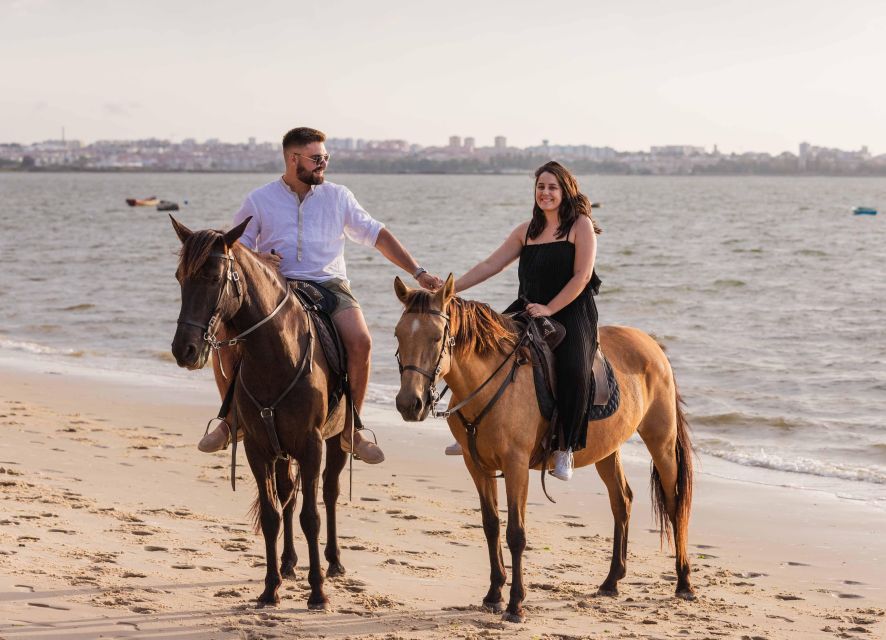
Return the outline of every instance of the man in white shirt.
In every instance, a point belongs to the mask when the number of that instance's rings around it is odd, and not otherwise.
[[[251,221],[238,241],[253,250],[279,256],[279,271],[287,278],[313,281],[321,284],[333,293],[338,302],[332,316],[348,355],[348,376],[356,411],[361,411],[369,377],[371,337],[360,307],[349,288],[343,252],[345,237],[366,246],[373,246],[392,263],[412,275],[422,287],[433,290],[443,285],[442,280],[424,270],[390,231],[366,212],[347,188],[324,180],[329,157],[324,144],[326,135],[315,129],[300,127],[290,131],[282,138],[285,172],[282,177],[251,192],[234,218],[234,226],[252,215]],[[354,433],[354,452],[367,463],[374,464],[384,460],[384,454],[378,446],[364,438],[358,431]],[[198,446],[202,452],[218,451],[228,445],[230,435],[226,425],[222,422],[216,429],[203,437]],[[216,377],[223,395],[225,383],[217,373]],[[342,443],[350,444],[350,433],[342,435]],[[225,361],[225,370],[230,371],[232,363]]]

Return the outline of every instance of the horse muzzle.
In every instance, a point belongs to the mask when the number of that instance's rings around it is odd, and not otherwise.
[[[171,351],[179,367],[186,368],[189,370],[194,370],[203,368],[208,360],[210,349],[210,344],[203,339],[202,335],[192,335],[195,333],[179,327],[176,333],[171,346]]]
[[[402,388],[396,398],[396,405],[397,409],[404,421],[411,422],[420,422],[426,419],[430,411],[431,405],[426,396],[420,395],[412,391],[405,392]]]

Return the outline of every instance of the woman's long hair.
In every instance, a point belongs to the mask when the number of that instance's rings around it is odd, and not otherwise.
[[[535,190],[539,176],[545,172],[553,174],[556,178],[561,190],[562,198],[558,213],[559,217],[559,223],[555,238],[565,238],[578,216],[583,215],[588,217],[592,223],[596,234],[603,232],[591,215],[591,202],[580,190],[576,179],[568,169],[557,161],[549,161],[535,171],[533,216],[528,229],[528,237],[534,239],[538,237],[545,228],[547,223],[545,215],[535,199]]]

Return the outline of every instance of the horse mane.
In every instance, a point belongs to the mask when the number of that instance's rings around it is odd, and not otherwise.
[[[219,239],[223,240],[223,232],[216,230],[208,229],[194,232],[182,245],[177,273],[179,278],[184,280],[193,276],[201,269],[212,252]],[[240,248],[245,249],[256,259],[269,278],[277,280],[286,290],[286,285],[282,276],[279,272],[276,265],[271,258],[251,250],[235,242],[235,248],[238,244]]]
[[[183,242],[179,256],[179,263],[176,275],[182,280],[190,278],[201,269],[212,252],[217,242],[223,239],[223,235],[220,231],[208,229],[194,232]]]
[[[516,344],[517,338],[513,323],[510,319],[495,311],[487,304],[454,296],[449,302],[448,311],[450,318],[450,331],[455,340],[454,354],[461,356],[470,354],[485,355],[496,353],[504,354]],[[433,294],[425,290],[412,290],[406,302],[406,312],[419,313],[426,313],[432,310],[431,302],[434,298]]]

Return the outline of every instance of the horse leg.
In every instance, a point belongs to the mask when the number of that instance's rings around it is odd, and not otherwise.
[[[300,514],[300,523],[308,545],[309,561],[308,581],[312,590],[308,599],[308,608],[314,610],[324,609],[328,608],[328,599],[323,590],[324,574],[320,563],[319,540],[320,518],[316,503],[319,478],[319,468],[322,451],[322,443],[318,434],[306,446],[307,454],[298,461],[301,472],[303,502]]]
[[[276,477],[278,496],[282,503],[283,539],[284,548],[281,557],[280,571],[283,578],[295,578],[294,569],[297,563],[297,556],[294,546],[293,515],[297,497],[297,488],[293,479],[290,461],[278,461],[276,465]]]
[[[638,430],[652,457],[654,467],[651,480],[652,488],[653,508],[661,527],[663,536],[668,533],[668,528],[673,531],[675,548],[677,583],[675,596],[689,600],[696,598],[690,582],[690,567],[687,549],[688,526],[690,514],[693,482],[692,461],[692,451],[686,421],[680,406],[679,394],[675,394],[676,399],[660,406],[651,408]],[[660,425],[668,425],[664,431]]]
[[[277,507],[277,499],[275,487],[274,462],[270,459],[252,451],[251,447],[247,445],[246,450],[247,458],[255,478],[258,494],[256,501],[258,505],[259,520],[265,543],[266,559],[266,566],[265,589],[258,598],[259,607],[280,603],[277,591],[282,581],[277,562],[276,544],[279,533],[281,517]]]
[[[525,524],[524,524],[529,478],[528,460],[522,460],[516,463],[506,464],[504,471],[508,508],[508,520],[506,532],[506,541],[511,552],[512,562],[512,570],[510,598],[507,608],[502,617],[503,621],[519,623],[525,620],[522,603],[525,598],[525,590],[523,582],[522,555],[526,546]]]
[[[507,579],[500,541],[500,520],[498,512],[498,496],[496,479],[475,466],[467,457],[466,464],[476,486],[480,500],[483,527],[487,542],[490,564],[490,587],[483,601],[483,607],[494,613],[501,613],[504,609],[504,602],[502,596],[502,589]]]
[[[618,595],[617,582],[626,576],[626,557],[628,538],[628,531],[632,499],[632,492],[625,478],[620,458],[620,454],[618,450],[596,464],[597,471],[607,488],[614,521],[613,550],[610,570],[607,577],[597,590],[599,595],[614,596]]]
[[[340,492],[340,475],[347,461],[347,457],[340,445],[339,436],[326,440],[326,462],[323,474],[323,498],[326,510],[327,538],[324,556],[328,562],[327,577],[337,577],[345,574],[345,569],[340,561],[340,551],[337,539],[337,527],[336,512],[337,502]]]

